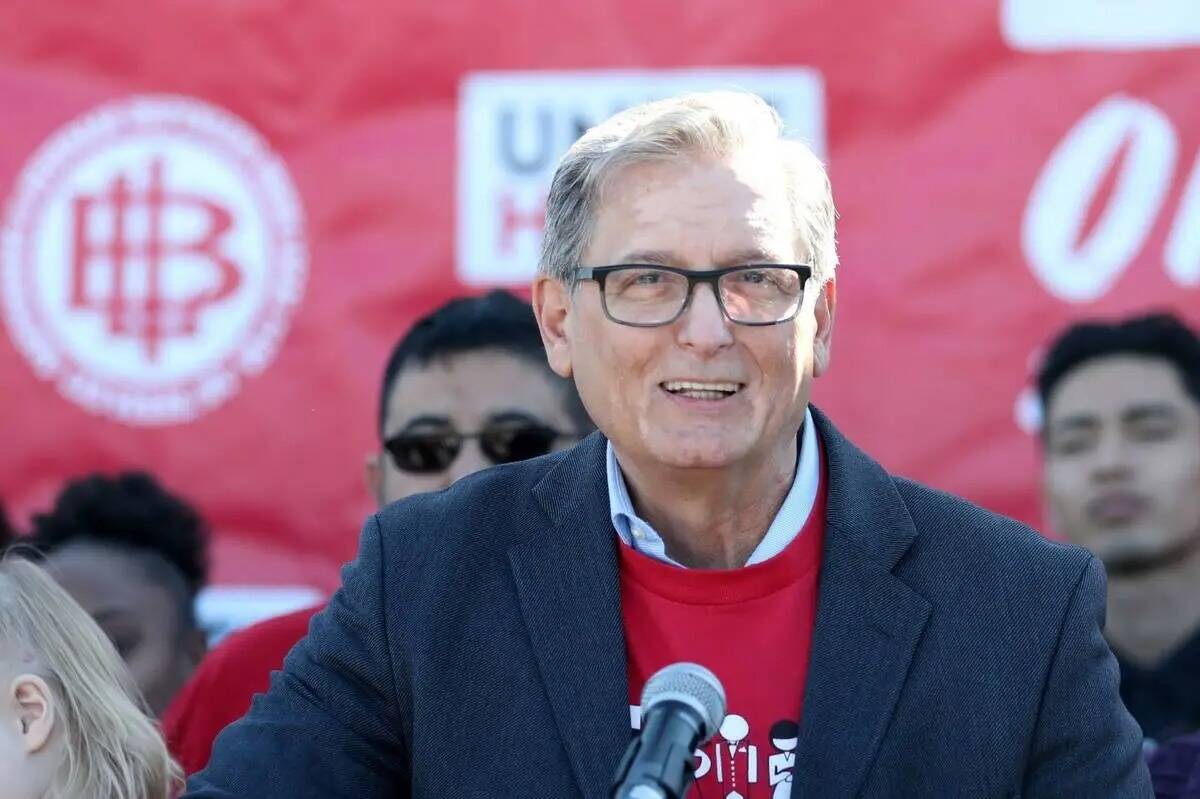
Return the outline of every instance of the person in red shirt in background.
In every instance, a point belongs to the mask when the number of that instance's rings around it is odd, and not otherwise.
[[[526,459],[570,446],[594,427],[570,382],[555,375],[547,365],[538,328],[531,307],[507,292],[495,291],[481,297],[454,299],[418,321],[396,345],[384,370],[378,420],[382,449],[366,459],[366,483],[380,507],[413,494],[444,489],[459,479],[494,464]],[[164,717],[164,728],[171,749],[188,775],[206,767],[217,733],[247,712],[255,694],[268,690],[271,672],[280,668],[288,652],[307,632],[310,619],[323,608],[316,606],[265,621],[235,633],[210,653]]]

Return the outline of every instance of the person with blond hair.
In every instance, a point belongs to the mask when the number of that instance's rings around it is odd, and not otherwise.
[[[0,753],[0,795],[7,799],[172,799],[182,787],[182,779],[122,660],[100,628],[39,566],[12,553],[0,560]]]
[[[670,663],[706,666],[723,683],[729,707],[716,738],[696,752],[694,796],[758,797],[786,782],[793,797],[1149,797],[1139,729],[1120,702],[1116,662],[1103,637],[1104,571],[1087,551],[1050,542],[1023,525],[890,473],[846,438],[810,401],[814,381],[829,370],[838,295],[834,204],[824,166],[804,144],[784,138],[779,116],[763,99],[740,92],[711,92],[648,103],[620,113],[585,133],[560,162],[548,193],[544,244],[531,296],[548,362],[557,375],[572,378],[598,431],[567,451],[484,470],[442,491],[391,503],[369,519],[340,589],[246,716],[220,734],[209,767],[189,782],[190,799],[289,799],[433,797],[606,797],[642,710],[637,703],[649,676]],[[869,370],[853,376],[886,407],[887,398]]]

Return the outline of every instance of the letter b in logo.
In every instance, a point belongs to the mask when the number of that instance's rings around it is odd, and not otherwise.
[[[166,424],[190,420],[231,397],[245,376],[261,371],[272,359],[304,287],[306,263],[300,205],[283,163],[244,122],[223,111],[186,97],[148,96],[107,104],[72,122],[48,140],[24,168],[8,210],[3,241],[4,316],[14,340],[42,377],[54,381],[62,394],[92,411],[135,424]]]

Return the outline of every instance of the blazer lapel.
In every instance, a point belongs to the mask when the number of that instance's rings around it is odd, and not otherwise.
[[[821,568],[817,619],[812,642],[792,796],[846,797],[855,795],[861,788],[885,734],[931,610],[930,604],[891,572],[916,539],[917,531],[888,473],[839,434],[826,417],[813,410],[826,455],[829,479],[825,549]]]
[[[509,559],[525,621],[564,748],[584,797],[606,797],[612,777],[631,734],[625,651],[615,539],[610,517],[605,468],[605,439],[597,433],[584,440],[542,479],[533,492],[551,522],[549,527],[509,550]]]

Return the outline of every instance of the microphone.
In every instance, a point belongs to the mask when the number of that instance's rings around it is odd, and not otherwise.
[[[641,699],[641,732],[628,746],[614,777],[613,799],[681,799],[694,780],[694,751],[713,736],[724,719],[726,708],[725,692],[719,680],[711,671],[697,664],[682,662],[667,666],[650,677],[644,687]]]

